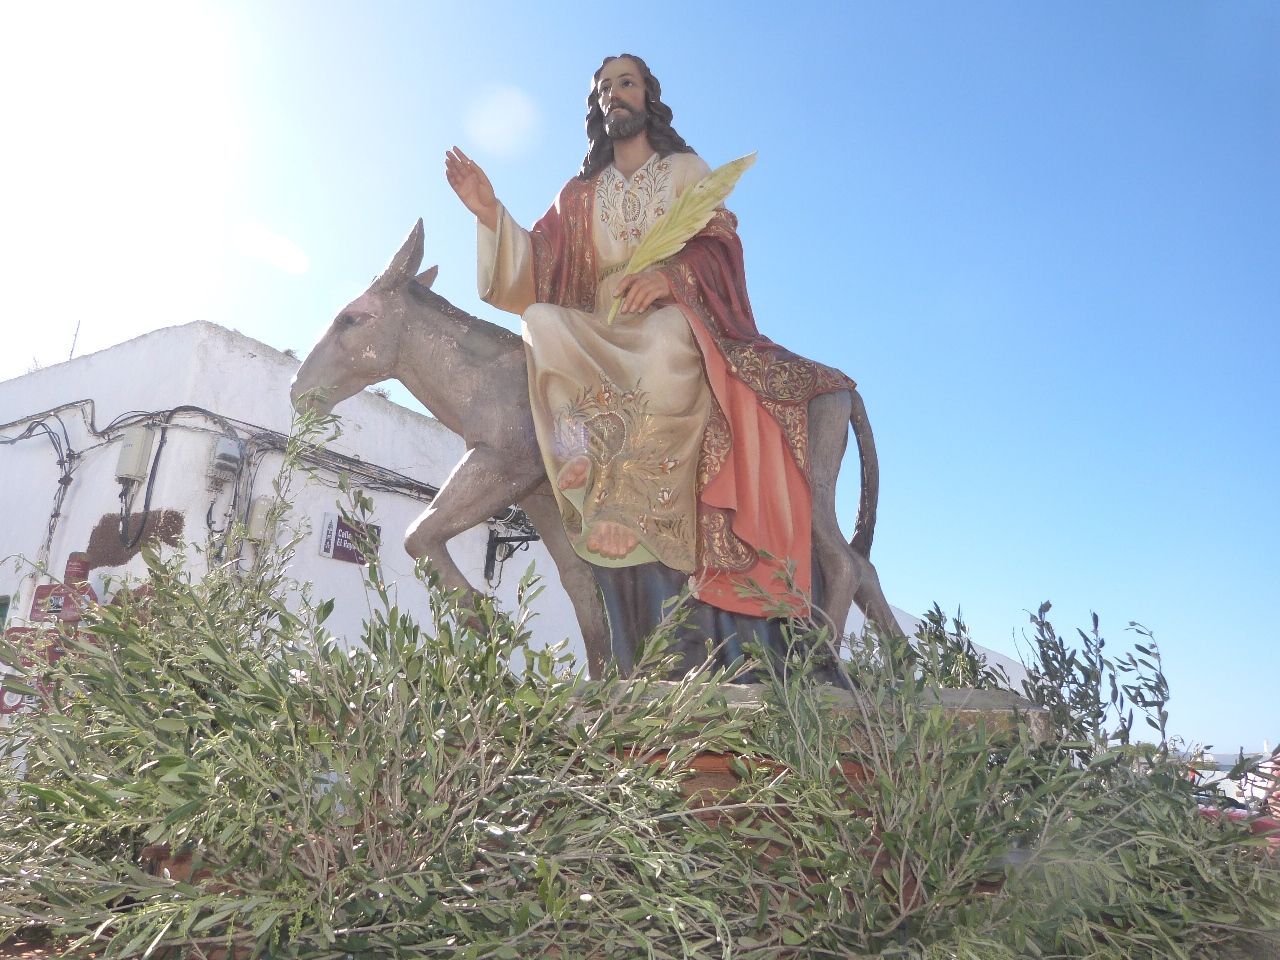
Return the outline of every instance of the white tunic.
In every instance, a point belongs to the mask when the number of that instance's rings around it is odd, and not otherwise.
[[[680,153],[663,158],[654,153],[628,180],[612,165],[597,176],[592,229],[599,273],[595,311],[589,313],[533,301],[532,241],[503,208],[497,232],[480,226],[478,286],[481,297],[493,305],[522,315],[533,415],[544,463],[575,550],[588,561],[605,566],[622,566],[654,560],[691,574],[696,566],[698,456],[711,402],[701,357],[682,311],[667,305],[637,315],[619,314],[610,325],[606,323],[614,292],[633,250],[679,193],[702,178],[710,169],[696,154]],[[593,526],[600,521],[618,522],[636,534],[638,546],[622,559],[605,558],[585,546]],[[586,487],[561,493],[555,482],[568,461],[585,456],[590,464]]]

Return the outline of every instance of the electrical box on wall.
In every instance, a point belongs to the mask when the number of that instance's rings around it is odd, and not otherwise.
[[[134,426],[126,429],[122,436],[122,444],[116,468],[116,480],[121,481],[131,481],[140,482],[146,479],[150,465],[150,458],[153,440],[153,432],[149,426]]]
[[[210,475],[216,477],[233,476],[238,472],[242,459],[240,443],[235,439],[227,437],[221,437],[216,440],[210,468]]]
[[[274,497],[263,495],[256,498],[252,501],[246,523],[246,539],[262,542],[274,538],[274,520],[269,514],[274,501]]]

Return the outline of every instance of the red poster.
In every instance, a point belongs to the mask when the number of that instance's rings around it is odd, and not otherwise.
[[[34,623],[47,623],[60,622],[68,624],[76,624],[82,619],[84,609],[92,602],[96,602],[96,596],[89,584],[81,583],[69,585],[56,583],[39,585],[35,589],[29,620]]]

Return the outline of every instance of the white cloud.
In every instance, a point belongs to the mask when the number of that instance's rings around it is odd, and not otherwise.
[[[492,89],[470,105],[465,116],[464,125],[468,139],[479,149],[509,160],[527,152],[538,133],[541,121],[539,108],[530,95],[517,87],[503,86]]]
[[[240,223],[236,232],[236,245],[241,253],[288,274],[299,275],[306,273],[310,265],[309,256],[298,244],[257,221],[247,220]]]

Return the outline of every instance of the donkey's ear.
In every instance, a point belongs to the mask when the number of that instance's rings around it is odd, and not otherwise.
[[[419,218],[400,249],[385,270],[374,282],[373,288],[383,290],[391,288],[412,278],[417,271],[422,261],[424,246],[424,233],[423,220]]]
[[[424,288],[430,289],[436,278],[438,273],[438,264],[417,275],[415,282]]]

